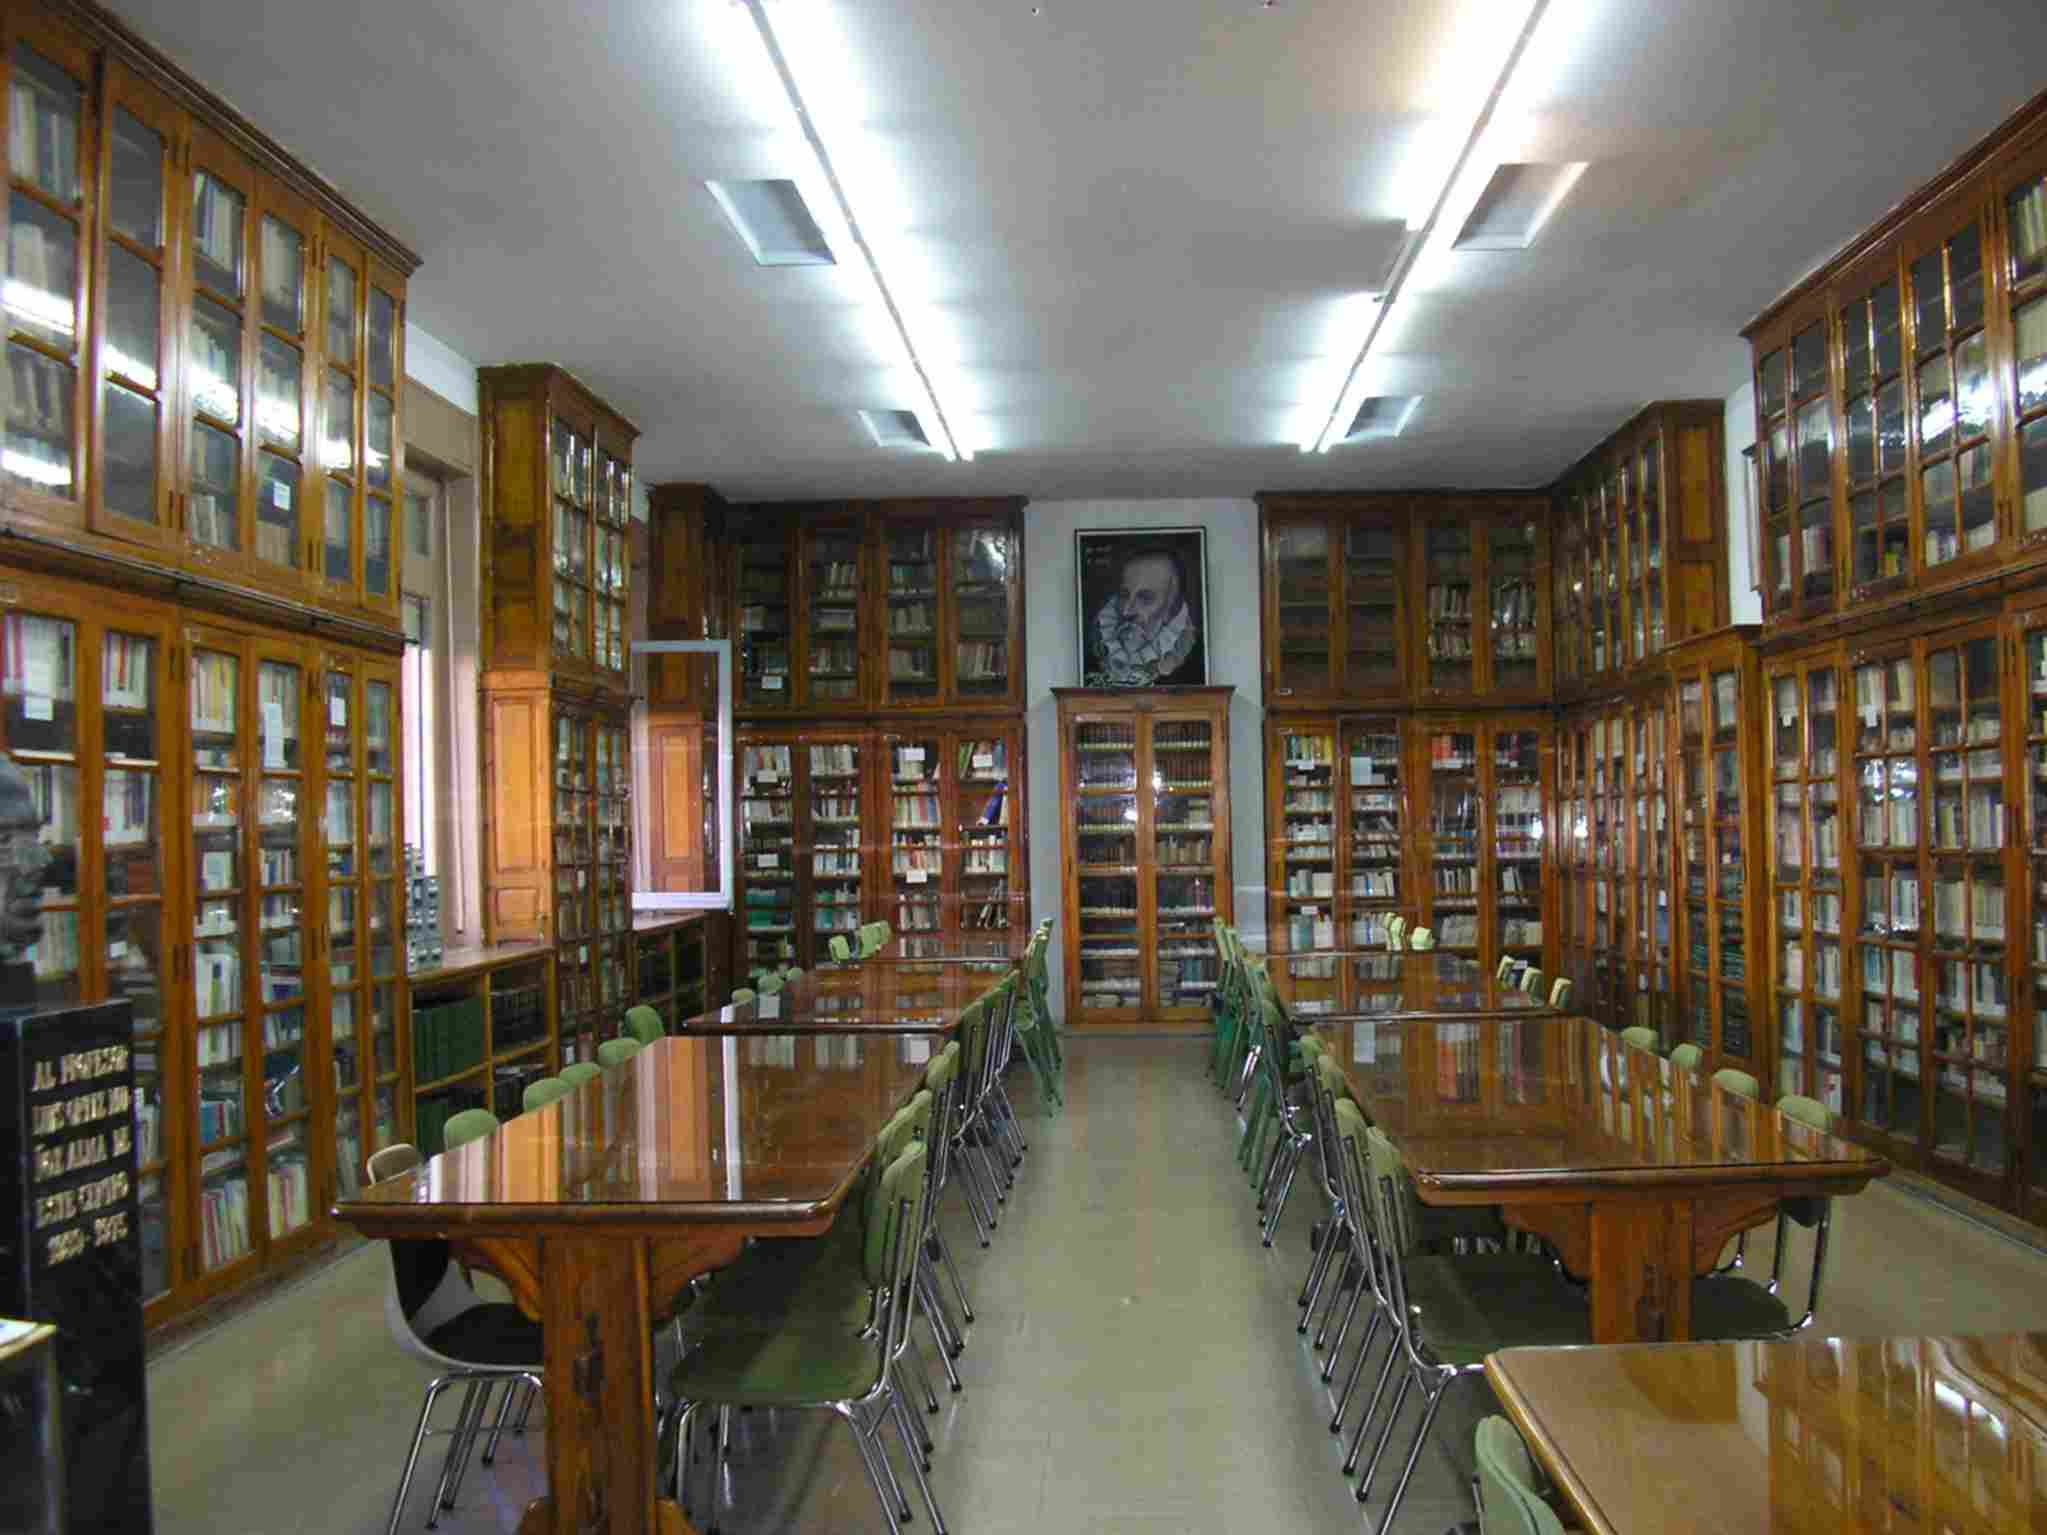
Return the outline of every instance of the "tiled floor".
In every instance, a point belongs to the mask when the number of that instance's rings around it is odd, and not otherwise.
[[[1271,1530],[1357,1532],[1363,1521],[1338,1464],[1316,1366],[1292,1328],[1312,1201],[1298,1194],[1275,1250],[1258,1246],[1246,1184],[1232,1166],[1233,1116],[1204,1078],[1200,1045],[1157,1039],[1080,1041],[1069,1050],[1067,1115],[1031,1125],[1032,1150],[991,1251],[977,1251],[963,1210],[946,1217],[979,1314],[962,1367],[967,1389],[929,1422],[939,1445],[932,1482],[958,1535]],[[427,1372],[400,1356],[384,1328],[384,1251],[372,1245],[151,1365],[153,1465],[162,1535],[381,1532]],[[1910,1196],[1882,1187],[1838,1204],[1821,1327],[1842,1334],[2047,1327],[2047,1259]],[[758,1414],[741,1419],[725,1531],[885,1529],[844,1429]],[[443,1531],[510,1531],[539,1484],[535,1444],[513,1444],[493,1469],[473,1472]],[[1423,1461],[1400,1527],[1429,1535],[1468,1515],[1453,1424]],[[426,1491],[418,1487],[403,1528],[423,1527]],[[1803,1253],[1789,1267],[1802,1287]]]

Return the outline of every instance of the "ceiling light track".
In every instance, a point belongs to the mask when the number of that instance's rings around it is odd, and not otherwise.
[[[737,0],[750,18],[829,191],[920,386],[933,423],[938,430],[932,444],[949,460],[972,460],[972,452],[962,446],[941,403],[932,380],[914,344],[902,312],[859,223],[829,153],[821,137],[768,16],[765,0]]]
[[[1304,445],[1304,451],[1325,452],[1346,433],[1341,412],[1406,280],[1423,250],[1428,246],[1451,195],[1484,138],[1508,86],[1552,0],[1535,1],[1457,157],[1432,204],[1424,225],[1405,242],[1375,309],[1371,325],[1339,389],[1311,449]]]

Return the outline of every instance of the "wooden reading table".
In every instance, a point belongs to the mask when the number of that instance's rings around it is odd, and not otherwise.
[[[1909,1337],[1500,1351],[1486,1359],[1487,1378],[1528,1444],[1593,1535],[1792,1535],[1911,1531],[2020,1535],[2047,1529],[2047,1332],[1976,1337]]]
[[[1507,1224],[1548,1239],[1571,1272],[1588,1280],[1595,1343],[1688,1339],[1691,1279],[1711,1269],[1729,1238],[1770,1221],[1786,1196],[1854,1194],[1889,1170],[1884,1159],[1636,1049],[1587,1018],[1490,1016],[1316,1020],[1316,1031],[1344,1069],[1359,1107],[1398,1145],[1423,1202],[1445,1205],[1498,1205]]]
[[[903,1035],[753,1033],[663,1038],[559,1101],[509,1120],[491,1136],[433,1158],[413,1173],[364,1189],[335,1208],[335,1217],[374,1238],[447,1238],[462,1258],[503,1278],[519,1307],[544,1327],[549,1497],[528,1507],[520,1535],[674,1535],[687,1529],[675,1504],[656,1495],[652,1331],[694,1276],[732,1261],[748,1236],[806,1236],[826,1230],[869,1154],[875,1134],[920,1085],[925,1069]]]

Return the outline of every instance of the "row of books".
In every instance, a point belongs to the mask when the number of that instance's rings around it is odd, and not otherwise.
[[[961,682],[997,682],[1008,678],[1007,645],[1003,641],[960,641],[956,654],[956,679]]]
[[[1323,870],[1296,869],[1289,872],[1286,878],[1286,894],[1291,897],[1317,899],[1334,897],[1334,874]]]

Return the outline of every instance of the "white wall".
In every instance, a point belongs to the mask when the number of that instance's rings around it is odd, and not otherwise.
[[[1030,502],[1023,515],[1023,556],[1027,595],[1025,635],[1029,684],[1027,707],[1031,887],[1034,919],[1061,914],[1060,840],[1066,808],[1061,802],[1056,708],[1052,687],[1080,685],[1074,535],[1077,530],[1202,526],[1207,532],[1209,682],[1234,686],[1229,747],[1236,924],[1249,935],[1264,928],[1262,750],[1257,508],[1249,499]],[[1051,952],[1051,993],[1056,1010],[1063,1014],[1062,935]]]
[[[468,414],[475,415],[478,411],[476,364],[409,320],[406,324],[406,374]]]
[[[1750,548],[1749,516],[1746,498],[1748,469],[1744,455],[1756,440],[1753,380],[1745,380],[1727,397],[1724,419],[1728,570],[1730,597],[1730,620],[1734,623],[1758,623],[1762,620],[1761,597],[1756,587],[1757,575],[1754,562],[1760,559],[1760,551]]]

